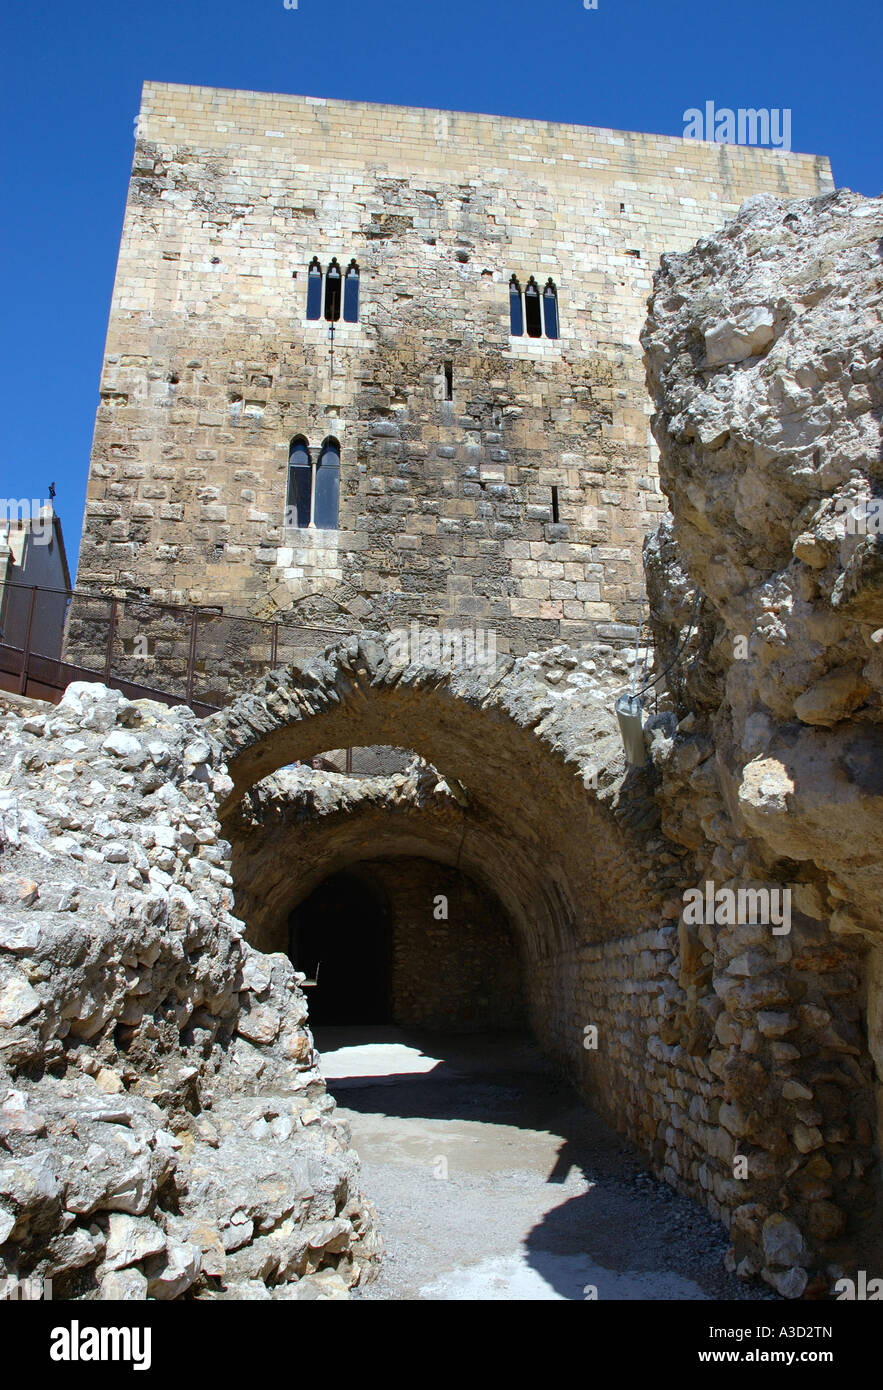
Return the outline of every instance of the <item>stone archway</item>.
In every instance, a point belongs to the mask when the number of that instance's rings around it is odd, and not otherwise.
[[[625,679],[615,658],[553,649],[541,657],[501,658],[491,667],[458,668],[393,662],[379,635],[366,633],[328,650],[305,666],[280,669],[207,723],[229,768],[231,788],[220,809],[231,839],[238,819],[293,816],[288,831],[299,838],[306,875],[320,878],[367,856],[415,855],[464,868],[496,895],[512,920],[522,954],[528,1019],[544,1051],[561,1063],[599,1112],[647,1153],[654,1169],[674,1187],[696,1198],[732,1229],[751,1271],[759,1271],[781,1222],[789,1240],[797,1228],[782,1215],[778,1195],[789,1176],[789,1152],[775,1119],[785,1102],[780,1079],[726,1035],[726,1004],[740,960],[685,921],[683,892],[695,882],[694,837],[667,835],[671,781],[676,772],[701,789],[714,777],[714,746],[709,740],[673,740],[674,722],[659,725],[659,754],[645,771],[626,771],[612,704]],[[275,770],[333,747],[373,744],[407,745],[438,769],[449,795],[443,806],[418,793],[380,791],[337,804],[272,807],[265,801]],[[787,1294],[806,1285],[804,1267],[785,1268],[778,1247],[769,1278]],[[798,914],[790,944],[811,952],[819,932]],[[734,1126],[751,1126],[751,1167],[745,1168]],[[770,981],[755,993],[758,1026],[771,1026],[762,1011],[770,996]],[[861,1131],[862,1164],[873,1139]],[[809,1259],[799,1230],[800,1259]]]
[[[624,778],[622,750],[611,705],[623,678],[613,669],[590,681],[573,656],[558,648],[541,660],[501,658],[491,666],[454,669],[417,664],[393,665],[379,635],[369,633],[342,643],[305,665],[272,673],[207,724],[222,743],[233,787],[219,811],[226,820],[246,792],[278,769],[336,746],[391,744],[413,748],[438,769],[467,813],[460,855],[469,858],[500,895],[541,958],[562,945],[636,931],[638,924],[658,926],[663,894],[678,876],[654,854],[661,844],[652,785],[637,773]]]
[[[492,666],[454,669],[422,664],[394,664],[379,636],[365,633],[328,650],[307,665],[275,671],[207,724],[222,745],[233,787],[220,810],[233,847],[237,911],[255,926],[255,944],[271,948],[261,907],[277,888],[299,899],[331,875],[367,858],[417,857],[463,870],[500,902],[518,937],[529,1022],[543,1049],[563,1064],[604,1115],[665,1167],[673,1151],[671,1116],[678,1103],[662,1083],[665,1063],[651,1057],[662,1007],[670,1009],[671,966],[678,952],[678,859],[685,851],[668,844],[660,830],[652,776],[626,770],[612,703],[623,683],[622,662],[614,655],[582,661],[564,648],[537,658],[501,658]],[[273,793],[275,771],[333,748],[376,744],[410,746],[445,778],[442,798],[419,789],[349,793],[340,803],[318,806],[310,789],[286,803]],[[597,1047],[586,1047],[589,1028],[597,1031]],[[289,880],[297,858],[296,892]]]

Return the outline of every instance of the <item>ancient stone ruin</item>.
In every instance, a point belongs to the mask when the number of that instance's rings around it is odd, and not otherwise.
[[[232,1298],[266,1297],[269,1283],[296,1298],[337,1297],[370,1272],[379,1247],[371,1210],[359,1192],[356,1164],[317,1067],[303,995],[290,961],[251,950],[234,915],[228,847],[218,836],[217,801],[230,790],[219,744],[189,710],[129,701],[99,685],[72,685],[57,708],[4,699],[0,807],[2,846],[0,937],[0,1231],[4,1276],[51,1278],[54,1297],[175,1298],[201,1283]]]
[[[694,854],[694,879],[739,891],[763,884],[789,888],[793,905],[789,935],[747,924],[680,926],[682,1000],[662,1041],[699,1053],[724,1090],[714,1119],[719,1154],[747,1154],[748,1179],[729,1190],[735,1259],[746,1272],[758,1270],[786,1295],[802,1294],[815,1268],[860,1246],[880,1257],[879,1123],[883,1110],[880,865],[883,838],[881,692],[883,688],[883,536],[881,532],[881,202],[840,193],[815,201],[751,200],[725,229],[684,255],[663,258],[644,335],[664,486],[674,515],[647,544],[647,570],[660,656],[663,661],[679,639],[696,596],[703,607],[677,689],[678,733],[655,746],[664,832]]]
[[[882,830],[883,542],[881,538],[881,202],[829,190],[819,161],[782,156],[787,197],[769,195],[771,152],[737,151],[723,197],[709,148],[659,140],[659,161],[682,159],[704,200],[650,217],[659,177],[649,161],[635,201],[647,265],[661,258],[641,339],[658,456],[649,450],[636,335],[649,280],[619,281],[610,249],[607,336],[593,343],[589,311],[567,314],[561,276],[536,338],[498,296],[517,266],[501,268],[501,174],[476,175],[471,145],[443,188],[404,181],[371,165],[348,200],[267,177],[290,157],[276,142],[276,126],[319,119],[301,100],[150,88],[130,199],[93,460],[81,579],[92,591],[227,606],[245,616],[313,617],[341,631],[322,651],[247,678],[230,663],[212,673],[223,708],[206,718],[94,684],[71,684],[58,705],[3,696],[0,753],[0,1274],[53,1279],[56,1298],[330,1298],[370,1282],[382,1257],[382,1234],[314,1051],[296,916],[318,891],[383,898],[390,962],[384,975],[359,958],[355,988],[375,991],[378,1017],[445,1030],[527,1027],[587,1101],[641,1150],[652,1170],[727,1226],[730,1269],[789,1298],[819,1297],[880,1258],[883,983],[879,898]],[[299,355],[269,351],[264,296],[281,288],[280,218],[308,281],[318,226],[334,226],[332,212],[363,237],[357,267],[366,322],[340,320],[336,373],[308,299]],[[568,140],[587,165],[610,133],[527,129],[527,153],[553,150],[556,175],[526,183],[509,241],[531,268],[557,225],[550,191],[601,240],[593,197],[606,206],[623,171],[571,176],[563,159]],[[438,629],[492,627],[501,640],[479,660],[395,636],[415,619]],[[642,689],[642,754],[628,760],[614,704],[623,690]],[[407,113],[414,162],[450,138],[444,113]],[[402,750],[361,779],[346,774],[339,749]],[[212,129],[235,109],[262,178]],[[468,904],[469,930],[457,935],[430,912],[435,894]],[[379,107],[354,161],[387,137],[393,117]],[[298,441],[333,433],[338,453],[304,462]],[[339,482],[339,525],[321,525],[332,477]],[[442,254],[455,253],[454,292],[442,306]],[[480,148],[483,118],[452,117]],[[574,278],[582,254],[577,238],[559,250]],[[281,309],[272,333],[295,333]],[[652,137],[631,137],[648,162]]]

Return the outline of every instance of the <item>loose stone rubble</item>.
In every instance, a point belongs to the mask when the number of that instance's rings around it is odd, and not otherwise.
[[[129,700],[99,685],[74,684],[56,709],[3,696],[0,753],[0,1276],[51,1279],[55,1298],[337,1298],[374,1273],[379,1247],[372,1210],[358,1191],[358,1166],[318,1070],[299,980],[287,958],[252,951],[232,911],[229,846],[219,838],[214,801],[229,789],[216,741],[189,710]]]

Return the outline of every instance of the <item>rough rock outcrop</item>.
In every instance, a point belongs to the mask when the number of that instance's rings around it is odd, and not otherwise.
[[[706,1016],[710,1069],[723,1081],[718,1157],[747,1156],[747,1177],[732,1185],[734,1259],[744,1274],[759,1272],[784,1295],[797,1296],[879,1237],[879,1172],[875,1133],[883,1113],[883,969],[883,777],[883,536],[881,532],[881,322],[883,203],[842,192],[816,200],[751,199],[732,222],[685,254],[662,258],[644,336],[662,480],[674,514],[645,548],[658,649],[669,657],[684,643],[671,683],[681,724],[654,744],[665,832],[695,853],[694,882],[730,888],[788,888],[793,902],[791,932],[774,936],[767,924],[680,926],[683,954],[693,951],[691,997],[670,1040],[675,1045],[696,1016]]]
[[[378,1248],[372,1212],[359,1193],[357,1161],[319,1073],[299,980],[286,957],[261,955],[244,942],[242,924],[233,916],[228,844],[219,838],[215,802],[230,789],[217,742],[189,710],[127,700],[99,685],[72,685],[58,708],[2,697],[0,754],[0,1275],[51,1278],[55,1297],[335,1297],[372,1273]]]

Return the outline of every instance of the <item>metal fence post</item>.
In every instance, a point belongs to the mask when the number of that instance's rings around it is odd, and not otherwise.
[[[32,586],[22,658],[22,666],[19,685],[19,694],[26,695],[33,623],[38,591],[37,586]]]
[[[192,704],[195,669],[195,663],[199,609],[193,608],[191,615],[191,622],[187,673],[186,702],[188,706]]]
[[[118,608],[117,599],[112,599],[111,604],[105,660],[104,680],[106,684],[111,675],[112,669],[113,647],[116,635],[118,616]]]

